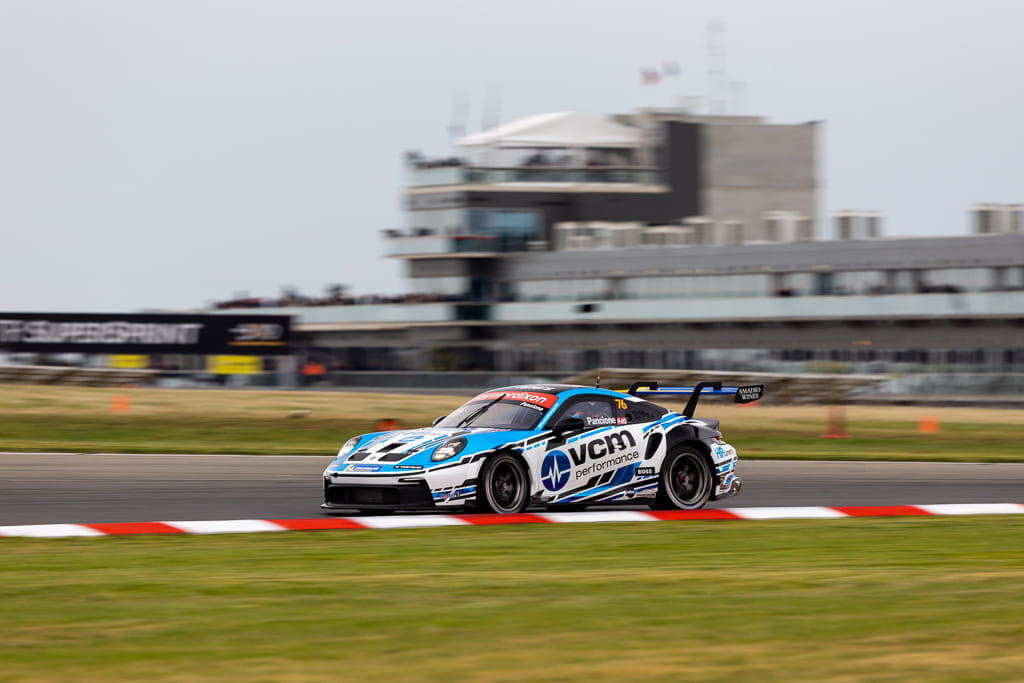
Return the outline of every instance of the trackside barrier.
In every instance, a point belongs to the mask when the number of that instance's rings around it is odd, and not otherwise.
[[[602,386],[617,388],[627,386],[638,378],[657,378],[662,384],[689,385],[704,381],[716,381],[728,386],[763,385],[765,389],[765,401],[773,405],[812,404],[848,404],[853,397],[876,388],[889,380],[886,376],[875,375],[739,372],[699,370],[681,370],[644,368],[613,368],[601,367],[560,380],[565,383],[592,387],[599,375]]]
[[[159,374],[157,370],[143,369],[63,367],[65,366],[0,366],[0,384],[61,385],[107,387],[122,387],[127,384],[137,385],[151,383]]]
[[[463,515],[412,514],[388,516],[328,517],[301,519],[256,520],[252,519],[85,524],[49,524],[0,526],[0,537],[58,538],[150,534],[212,534],[326,530],[358,530],[526,524],[730,520],[812,520],[865,517],[997,515],[1024,515],[1024,503],[958,503],[954,504],[826,507],[816,506],[794,507],[762,507],[660,511],[605,510],[600,511]]]

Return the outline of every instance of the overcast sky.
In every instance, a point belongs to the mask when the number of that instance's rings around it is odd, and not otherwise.
[[[488,100],[504,122],[536,113],[573,110],[602,115],[676,103],[678,97],[708,95],[708,23],[723,22],[727,79],[743,84],[730,105],[733,112],[763,115],[778,123],[824,120],[820,168],[822,209],[881,209],[888,235],[967,234],[967,211],[973,202],[1024,203],[1024,4],[1014,0],[714,0],[592,0],[226,1],[0,0],[0,311],[129,311],[195,309],[239,293],[274,298],[286,284],[318,296],[329,283],[348,284],[356,294],[401,292],[398,263],[382,258],[381,229],[404,227],[401,214],[402,152],[409,148],[446,156],[454,99],[466,97],[468,133],[481,129]],[[641,84],[641,69],[678,61],[682,73],[655,86]]]

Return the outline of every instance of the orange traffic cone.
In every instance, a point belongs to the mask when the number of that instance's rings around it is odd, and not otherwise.
[[[826,433],[821,436],[824,438],[850,438],[846,432],[845,427],[845,406],[830,406],[826,424]]]
[[[114,394],[111,399],[111,412],[128,412],[131,408],[131,398],[129,394]]]
[[[937,416],[922,416],[919,423],[918,432],[921,433],[935,434],[940,432],[940,423]]]

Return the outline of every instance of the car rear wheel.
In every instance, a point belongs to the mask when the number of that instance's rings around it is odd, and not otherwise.
[[[526,508],[529,497],[529,478],[526,468],[518,458],[508,453],[503,453],[492,456],[483,464],[478,480],[478,508],[483,512],[490,512],[502,514],[519,513]]]
[[[666,457],[661,469],[658,492],[653,507],[660,509],[700,509],[708,502],[713,486],[713,476],[707,459],[701,452],[691,446],[679,446],[671,451]]]

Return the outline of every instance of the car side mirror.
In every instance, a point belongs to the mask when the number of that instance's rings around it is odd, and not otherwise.
[[[556,436],[560,438],[564,436],[565,433],[584,429],[585,425],[583,418],[574,417],[570,417],[562,420],[554,426],[553,431]]]
[[[435,426],[447,417],[445,414],[434,419],[431,426]]]

